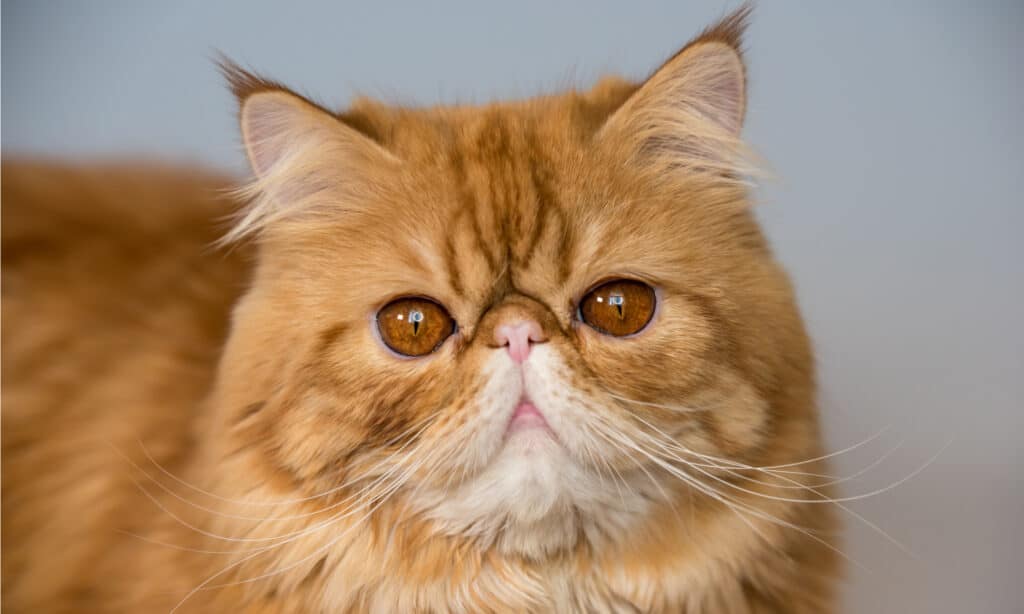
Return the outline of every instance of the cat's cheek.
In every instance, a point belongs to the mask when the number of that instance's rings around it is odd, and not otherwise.
[[[718,374],[716,385],[692,400],[693,405],[707,409],[699,423],[700,428],[689,431],[687,445],[700,452],[719,456],[740,457],[764,444],[769,432],[770,405],[754,386],[732,371],[723,371]]]

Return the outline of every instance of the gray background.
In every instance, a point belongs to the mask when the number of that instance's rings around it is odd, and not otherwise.
[[[1021,459],[1017,442],[1024,427],[1024,334],[1019,321],[1024,290],[1022,139],[1022,2],[784,2],[763,0],[749,34],[751,101],[746,134],[780,177],[760,190],[760,213],[777,251],[792,272],[818,348],[828,442],[837,451],[889,426],[881,437],[838,459],[837,472],[850,476],[903,440],[902,447],[846,489],[848,495],[871,492],[908,475],[951,441],[928,470],[892,490],[850,505],[914,552],[910,556],[852,518],[844,551],[861,566],[851,566],[846,602],[848,612],[1009,613],[1024,608]],[[366,2],[6,2],[2,4],[2,150],[79,157],[138,154],[241,168],[232,103],[209,59],[216,49],[333,104],[342,104],[358,91],[406,103],[473,101],[535,93],[570,83],[585,84],[608,70],[640,77],[694,33],[734,4],[669,2],[662,3],[521,1],[516,3],[424,2],[403,6]]]

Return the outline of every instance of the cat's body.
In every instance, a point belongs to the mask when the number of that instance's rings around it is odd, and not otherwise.
[[[157,517],[152,504],[136,486],[119,450],[144,463],[138,441],[145,441],[153,455],[175,471],[183,471],[196,447],[203,398],[208,394],[235,300],[245,289],[247,268],[241,258],[209,249],[217,234],[217,219],[225,214],[225,180],[182,169],[155,169],[132,165],[79,167],[4,161],[2,174],[3,392],[3,603],[11,612],[84,611],[103,603],[132,584],[112,585],[113,569],[134,570],[139,563],[139,542],[120,531],[149,531]]]
[[[685,81],[708,72],[701,94],[743,97],[729,74],[742,14],[703,34],[641,87],[611,80],[590,91],[483,108],[398,110],[365,102],[337,119],[271,83],[231,69],[259,194],[233,236],[257,236],[256,248],[210,249],[232,202],[221,194],[226,182],[181,171],[97,168],[86,170],[5,163],[3,169],[3,601],[9,611],[156,611],[337,612],[830,612],[837,570],[833,514],[816,484],[822,482],[811,354],[785,277],[766,247],[725,154],[743,108],[717,103],[703,111]],[[657,306],[642,330],[616,339],[588,328],[575,306],[609,278],[652,287]],[[456,325],[422,358],[403,357],[379,327],[381,308],[405,297],[426,297],[444,307]],[[678,143],[658,132],[660,89],[696,106]],[[511,428],[521,407],[537,406],[543,426]],[[511,322],[533,327],[520,350],[501,330]],[[697,115],[725,130],[692,124]]]

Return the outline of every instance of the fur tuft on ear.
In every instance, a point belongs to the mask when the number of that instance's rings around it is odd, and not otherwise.
[[[753,9],[751,3],[746,3],[714,24],[706,28],[695,37],[681,50],[676,55],[683,52],[691,46],[701,43],[719,42],[733,49],[738,55],[742,56],[743,37],[748,26]]]
[[[746,74],[742,54],[742,38],[751,10],[750,5],[745,5],[716,24],[704,30],[654,72],[606,122],[597,135],[600,140],[614,140],[616,148],[628,151],[638,163],[710,172],[720,176],[732,177],[753,172],[753,166],[743,164],[745,153],[740,137],[746,105]]]
[[[240,105],[249,96],[258,92],[273,91],[279,91],[290,92],[289,88],[278,82],[260,76],[244,68],[223,54],[219,54],[216,60],[217,67]]]
[[[367,186],[362,177],[370,165],[384,166],[398,161],[392,154],[321,106],[278,83],[258,76],[238,66],[226,58],[220,58],[220,68],[239,103],[239,118],[242,138],[255,180],[238,192],[250,202],[223,241],[227,243],[255,234],[276,223],[303,218],[329,207],[333,210],[354,206],[359,200],[357,191],[365,191]]]

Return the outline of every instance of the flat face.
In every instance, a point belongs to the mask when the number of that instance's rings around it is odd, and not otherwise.
[[[395,108],[364,100],[340,116],[239,69],[226,69],[242,104],[241,127],[255,175],[254,202],[233,236],[255,235],[261,247],[255,284],[236,314],[236,326],[222,369],[230,405],[267,407],[253,419],[257,453],[298,488],[313,493],[370,481],[369,497],[402,501],[443,534],[468,537],[519,555],[543,558],[590,541],[622,540],[628,529],[689,498],[726,501],[709,481],[721,479],[716,473],[815,445],[810,357],[787,281],[776,265],[749,210],[738,134],[745,106],[744,72],[738,52],[738,21],[726,21],[680,51],[640,86],[609,78],[590,90],[480,107]],[[781,433],[793,415],[802,426],[795,435]],[[249,388],[233,381],[263,382]]]
[[[747,211],[744,189],[730,180],[677,168],[670,182],[631,167],[614,146],[596,140],[600,122],[632,88],[606,94],[572,95],[501,107],[397,111],[372,106],[356,112],[368,135],[391,135],[380,142],[399,164],[363,167],[343,192],[322,198],[329,206],[266,230],[256,288],[243,307],[236,338],[249,334],[283,344],[281,366],[270,376],[292,395],[271,413],[274,454],[316,459],[301,472],[318,476],[320,489],[375,464],[409,470],[401,476],[416,488],[410,502],[450,533],[481,532],[513,549],[531,553],[561,549],[577,538],[579,521],[623,525],[642,517],[649,500],[674,496],[686,484],[674,475],[684,454],[740,455],[763,444],[766,403],[744,354],[743,327],[758,327],[767,315],[779,322],[794,318],[785,287]],[[511,321],[533,321],[541,332],[524,360],[494,331]],[[277,466],[300,466],[299,460],[283,460]],[[348,465],[329,468],[341,456]],[[538,532],[537,522],[556,528]],[[623,488],[643,496],[623,497]]]

